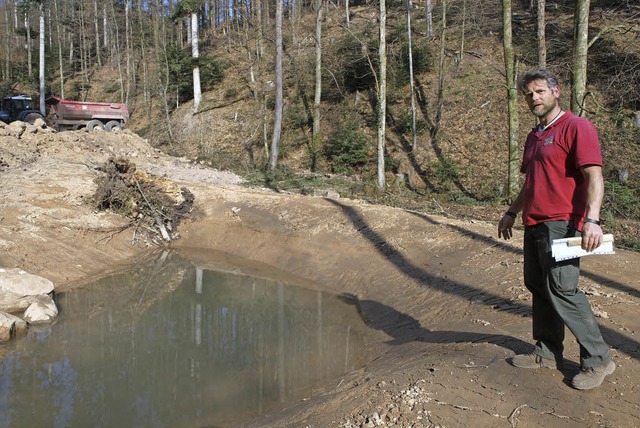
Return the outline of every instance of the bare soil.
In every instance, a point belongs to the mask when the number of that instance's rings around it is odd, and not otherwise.
[[[620,250],[614,255],[584,258],[582,288],[588,293],[618,369],[596,391],[576,391],[568,383],[578,369],[578,349],[569,332],[566,340],[568,364],[563,370],[528,371],[507,365],[506,358],[531,347],[530,297],[522,283],[521,231],[511,242],[497,241],[495,223],[478,220],[465,220],[374,205],[352,200],[294,195],[244,187],[236,175],[193,166],[184,159],[168,157],[131,132],[112,133],[75,131],[61,133],[27,130],[20,136],[0,127],[0,267],[17,267],[52,280],[61,291],[80,286],[86,278],[117,269],[135,257],[163,246],[178,248],[203,257],[210,251],[225,253],[254,266],[339,294],[354,295],[371,330],[367,340],[368,364],[283,410],[265,415],[247,426],[353,427],[370,426],[427,427],[480,426],[484,427],[583,426],[640,427],[640,355],[638,307],[640,303],[639,254]],[[130,220],[111,212],[99,212],[92,201],[101,166],[112,156],[123,156],[150,174],[169,180],[194,193],[194,209],[178,228],[180,238],[160,246],[142,231],[128,226]]]

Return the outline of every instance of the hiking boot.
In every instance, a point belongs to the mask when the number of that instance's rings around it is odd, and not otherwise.
[[[579,374],[573,377],[572,382],[573,387],[577,389],[584,390],[592,389],[601,385],[605,377],[606,376],[612,374],[616,368],[615,362],[611,361],[605,366],[582,368]]]
[[[522,354],[516,355],[511,358],[511,364],[516,367],[522,368],[533,369],[542,368],[557,369],[558,365],[562,365],[562,358],[550,359],[544,358],[534,353],[527,354]]]

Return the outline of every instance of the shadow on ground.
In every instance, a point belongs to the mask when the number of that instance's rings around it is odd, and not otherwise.
[[[477,295],[485,296],[480,304],[488,305],[497,310],[519,316],[531,314],[531,306],[512,302],[500,296],[474,286],[457,281],[445,280],[432,274],[408,260],[402,253],[385,240],[383,236],[371,228],[360,213],[355,208],[332,199],[325,200],[340,208],[359,233],[372,244],[375,249],[407,276],[419,282],[424,287],[471,300]],[[398,344],[416,340],[435,343],[478,342],[494,343],[514,351],[520,352],[526,343],[516,338],[500,335],[489,335],[467,332],[431,331],[421,326],[418,321],[409,316],[378,302],[368,301],[356,301],[360,306],[361,313],[366,315],[365,321],[373,328],[382,329],[395,339],[391,342]],[[640,343],[611,328],[601,326],[601,330],[606,341],[621,352],[640,361]],[[521,253],[522,251],[503,244],[495,239],[485,236],[459,226],[444,224],[459,233],[495,246],[502,251]],[[582,273],[594,281],[638,297],[638,291],[619,283],[592,273]],[[410,213],[434,225],[444,225],[425,214],[414,212]],[[390,322],[395,318],[397,322]]]

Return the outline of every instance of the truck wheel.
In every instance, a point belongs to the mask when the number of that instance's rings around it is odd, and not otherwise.
[[[104,127],[105,130],[109,132],[114,131],[120,131],[122,130],[122,126],[121,122],[114,120],[107,122],[105,126]]]
[[[25,116],[23,120],[23,121],[32,125],[33,125],[36,120],[40,118],[41,119],[44,121],[44,117],[41,114],[37,113],[30,113],[26,115]]]
[[[94,119],[94,120],[89,121],[86,127],[89,132],[92,132],[97,129],[104,130],[104,124],[99,120]]]

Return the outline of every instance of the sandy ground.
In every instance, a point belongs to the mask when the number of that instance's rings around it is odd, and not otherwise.
[[[90,203],[99,166],[111,156],[126,156],[148,172],[169,178],[195,194],[195,210],[179,227],[180,238],[169,245],[204,255],[208,249],[227,253],[260,267],[336,293],[356,295],[362,313],[371,329],[367,339],[367,365],[283,410],[266,415],[246,426],[343,427],[380,426],[419,427],[531,427],[535,426],[590,427],[640,427],[640,316],[639,254],[619,250],[616,255],[584,258],[582,288],[588,293],[618,368],[598,389],[584,392],[572,389],[568,382],[578,370],[578,348],[569,332],[566,340],[568,364],[562,371],[543,369],[534,372],[511,367],[504,359],[530,347],[530,298],[522,283],[521,231],[508,244],[495,239],[495,225],[479,221],[459,220],[346,200],[283,194],[238,186],[239,179],[231,174],[202,169],[158,152],[133,133],[35,132],[28,128],[22,133],[0,126],[0,267],[17,267],[52,280],[59,291],[75,287],[88,277],[117,269],[135,256],[158,247],[131,229],[117,231],[128,221],[112,213],[96,212]]]

